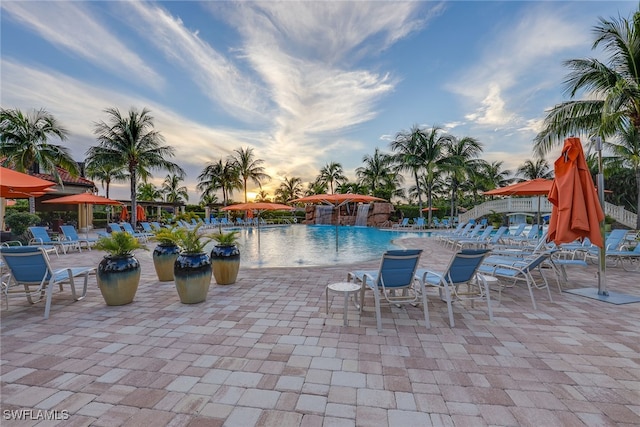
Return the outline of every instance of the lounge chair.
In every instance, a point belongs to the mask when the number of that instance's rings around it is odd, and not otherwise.
[[[78,241],[80,245],[90,250],[92,245],[96,243],[97,239],[93,238],[89,238],[87,237],[83,238],[78,235],[77,231],[73,225],[61,225],[60,228],[66,240],[73,241]]]
[[[417,292],[414,287],[414,276],[422,250],[391,250],[384,253],[378,271],[354,271],[348,273],[347,280],[361,285],[360,296],[360,312],[363,312],[365,289],[373,290],[375,305],[377,330],[382,331],[382,323],[380,307],[383,299],[390,304],[415,304],[421,302],[424,308],[425,323],[428,328],[428,311],[425,292]]]
[[[154,231],[150,223],[148,222],[140,222],[140,224],[144,232],[150,235],[154,235]]]
[[[520,259],[516,258],[509,259],[505,258],[499,260],[489,256],[480,267],[478,271],[483,274],[489,275],[505,281],[511,281],[511,286],[515,285],[518,281],[525,281],[527,285],[534,310],[537,310],[533,289],[546,289],[548,294],[549,299],[552,303],[552,298],[549,285],[542,268],[552,255],[553,251],[544,251],[544,252],[527,255]],[[543,283],[536,281],[533,275],[535,271],[541,276]],[[502,288],[510,285],[499,285],[499,301],[501,301],[501,296]]]
[[[407,217],[405,217],[400,223],[392,225],[392,228],[404,228],[409,227],[409,218]]]
[[[130,223],[124,222],[121,225],[122,229],[126,232],[137,238],[139,241],[144,242],[148,241],[149,238],[153,236],[153,233],[149,233],[139,232],[135,231]]]
[[[619,265],[626,271],[636,271],[640,270],[640,244],[637,244],[633,250],[626,250],[606,251],[606,257],[612,259],[615,265]]]
[[[630,231],[622,229],[616,229],[611,231],[605,240],[604,245],[606,252],[612,251],[618,251],[625,242],[626,235]],[[591,261],[597,263],[600,251],[598,246],[592,245],[585,248],[580,248],[576,250],[576,256],[581,255],[585,261]]]
[[[17,246],[13,247],[0,247],[0,252],[6,265],[10,271],[10,277],[7,283],[2,285],[2,292],[6,299],[10,293],[24,295],[31,304],[38,302],[46,294],[44,318],[49,318],[53,289],[57,284],[62,291],[62,284],[68,283],[71,288],[73,299],[77,301],[82,299],[86,296],[88,280],[88,276],[95,273],[96,267],[81,267],[53,270],[46,251],[39,247],[25,246]],[[84,281],[82,293],[77,295],[74,279],[78,277],[82,277]]]
[[[470,240],[476,238],[479,234],[482,228],[482,225],[476,223],[471,230],[458,236],[454,236],[450,237],[445,240],[445,245],[447,246],[451,245],[451,248],[454,249],[458,241],[463,240]]]
[[[455,327],[452,304],[454,300],[459,301],[469,300],[473,302],[477,300],[485,300],[488,306],[489,320],[493,321],[493,317],[490,299],[489,286],[483,276],[477,274],[478,269],[489,250],[485,249],[474,250],[470,249],[464,249],[454,255],[445,271],[440,273],[427,269],[418,269],[414,275],[420,284],[420,289],[424,291],[425,287],[435,287],[439,289],[440,298],[444,300],[447,304],[450,326]],[[427,320],[427,327],[431,326]]]
[[[81,251],[80,244],[78,241],[66,240],[55,240],[50,237],[45,227],[33,226],[28,228],[29,232],[34,237],[29,241],[29,245],[40,245],[49,248],[54,247],[57,256],[59,254],[58,249],[62,249],[63,253],[66,254],[67,250],[74,249]]]
[[[485,245],[490,238],[493,231],[493,226],[490,225],[483,230],[480,234],[473,238],[456,240],[455,245],[462,249],[466,246],[474,246]]]

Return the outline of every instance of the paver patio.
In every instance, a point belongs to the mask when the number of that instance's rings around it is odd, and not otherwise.
[[[137,252],[142,266],[142,279],[134,304],[107,308],[93,279],[86,300],[72,303],[69,291],[54,294],[50,320],[44,321],[42,304],[31,306],[24,300],[13,298],[1,317],[1,425],[184,426],[479,426],[486,425],[559,426],[640,426],[640,303],[615,305],[559,292],[553,283],[551,303],[544,292],[535,292],[539,310],[534,311],[525,286],[504,290],[500,306],[494,299],[494,322],[489,322],[485,303],[454,305],[456,328],[449,328],[446,305],[430,292],[429,308],[432,329],[425,329],[421,307],[383,307],[383,332],[377,333],[371,294],[363,315],[350,308],[348,328],[343,326],[342,298],[335,295],[328,317],[323,310],[326,284],[344,280],[352,265],[288,269],[241,269],[236,285],[219,286],[213,281],[206,303],[181,305],[172,282],[157,282],[150,252]],[[419,266],[439,270],[444,269],[453,253],[429,237],[403,240],[406,246],[425,249]],[[640,273],[628,273],[619,268],[607,269],[608,289],[640,296]],[[104,252],[81,252],[51,258],[55,267],[97,265]],[[596,266],[568,268],[569,288],[596,287]],[[53,414],[66,419],[55,422],[36,419],[16,422],[12,417],[38,418]],[[376,260],[356,266],[377,268]]]

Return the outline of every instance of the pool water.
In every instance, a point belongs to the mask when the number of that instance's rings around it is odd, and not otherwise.
[[[297,267],[347,264],[379,259],[384,251],[391,249],[400,249],[401,247],[391,242],[400,238],[424,236],[426,232],[413,232],[384,230],[368,227],[352,227],[344,226],[338,227],[338,246],[336,251],[336,227],[328,225],[290,225],[286,226],[265,226],[260,228],[259,246],[257,228],[253,227],[234,229],[240,232],[238,246],[241,253],[241,268],[274,267]],[[215,243],[210,243],[206,249],[209,253]]]

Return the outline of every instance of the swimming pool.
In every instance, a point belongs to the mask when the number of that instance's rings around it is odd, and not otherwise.
[[[260,244],[259,249],[257,231],[256,227],[240,228],[238,245],[241,253],[241,268],[274,267],[297,267],[347,264],[375,259],[379,259],[385,250],[401,248],[391,242],[402,237],[424,236],[425,232],[390,231],[369,227],[352,227],[344,226],[338,227],[338,248],[336,252],[336,227],[319,225],[289,225],[287,226],[266,226],[260,228]],[[210,252],[213,242],[205,248]]]

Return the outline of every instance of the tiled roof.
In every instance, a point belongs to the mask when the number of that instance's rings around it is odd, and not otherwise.
[[[64,184],[70,184],[84,186],[93,187],[96,185],[91,181],[82,177],[74,177],[70,175],[68,171],[60,167],[57,167],[57,171],[61,178]],[[53,175],[49,174],[36,173],[32,175],[34,176],[55,182]]]

